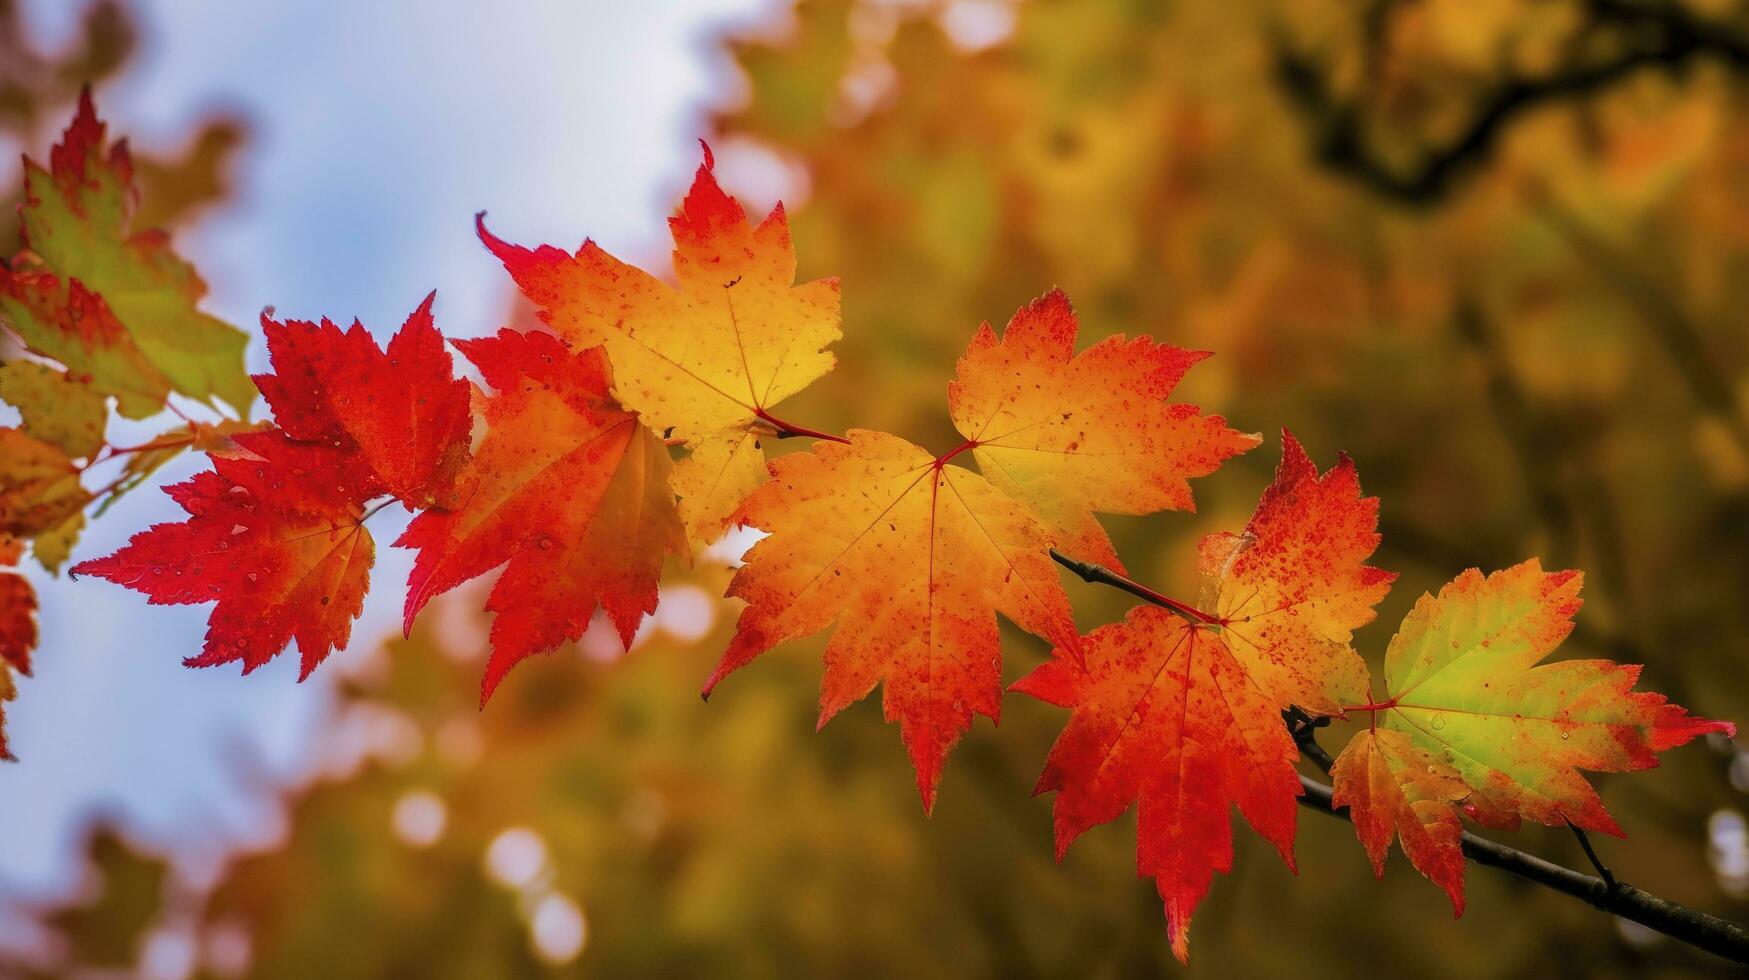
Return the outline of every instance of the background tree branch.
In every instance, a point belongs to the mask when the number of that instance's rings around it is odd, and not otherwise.
[[[1444,140],[1422,146],[1410,165],[1394,164],[1378,143],[1375,113],[1363,98],[1348,98],[1337,92],[1323,65],[1282,38],[1275,43],[1275,74],[1286,95],[1307,119],[1316,158],[1327,167],[1385,197],[1410,205],[1427,206],[1441,202],[1464,173],[1486,159],[1507,127],[1517,118],[1546,104],[1596,93],[1647,67],[1679,73],[1701,59],[1719,60],[1739,70],[1749,68],[1749,40],[1731,27],[1696,15],[1679,4],[1628,0],[1588,0],[1582,5],[1586,22],[1565,60],[1548,71],[1529,77],[1508,69],[1478,92],[1468,124]],[[1367,28],[1376,51],[1387,42],[1385,25],[1395,4],[1380,4]]]

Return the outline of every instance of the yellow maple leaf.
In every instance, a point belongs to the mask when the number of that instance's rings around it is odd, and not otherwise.
[[[674,487],[684,498],[690,538],[700,545],[722,531],[738,503],[765,478],[761,451],[747,436],[784,430],[768,410],[831,370],[835,358],[825,349],[841,336],[839,284],[835,277],[794,285],[796,257],[781,203],[758,225],[716,184],[709,150],[679,213],[671,218],[677,287],[618,259],[588,240],[574,255],[548,245],[529,250],[497,239],[479,221],[479,234],[555,332],[578,349],[605,346],[613,368],[615,397],[654,430],[683,441],[694,453],[675,467]]]

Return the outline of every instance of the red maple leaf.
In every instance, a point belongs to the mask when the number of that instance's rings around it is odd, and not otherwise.
[[[396,546],[419,549],[404,610],[407,629],[429,598],[508,562],[486,605],[497,614],[491,633],[493,652],[482,686],[482,704],[515,662],[581,636],[598,604],[604,609],[628,647],[643,616],[656,608],[658,578],[667,553],[686,554],[684,533],[667,481],[669,458],[664,441],[608,396],[611,377],[602,348],[574,352],[553,335],[503,330],[495,337],[456,342],[497,393],[485,403],[487,434],[463,477],[469,493],[453,510],[430,509],[417,516]]]
[[[345,332],[329,320],[276,322],[265,312],[261,320],[276,373],[253,377],[271,408],[277,423],[292,439],[327,442],[359,454],[382,487],[413,509],[444,497],[466,458],[471,424],[468,383],[453,376],[451,359],[432,317],[433,293],[427,296],[382,351],[357,319]]]
[[[1365,667],[1349,645],[1349,631],[1371,619],[1393,576],[1365,564],[1376,545],[1377,500],[1362,497],[1353,464],[1346,458],[1322,477],[1291,434],[1283,433],[1283,462],[1243,535],[1211,535],[1203,544],[1204,571],[1214,577],[1215,594],[1206,621],[1191,622],[1154,606],[1134,608],[1124,621],[1096,630],[1082,641],[1082,661],[1061,651],[1012,688],[1074,711],[1049,755],[1036,792],[1058,791],[1053,815],[1059,857],[1078,835],[1139,805],[1138,869],[1155,879],[1166,909],[1172,945],[1180,960],[1187,956],[1190,918],[1216,873],[1231,870],[1233,854],[1229,807],[1234,805],[1292,868],[1296,825],[1297,749],[1280,719],[1291,704],[1365,695]]]
[[[11,760],[4,729],[4,703],[14,696],[12,670],[28,677],[31,668],[30,654],[38,642],[38,632],[35,618],[37,603],[34,591],[28,581],[13,568],[21,557],[23,542],[15,538],[0,536],[0,760]]]
[[[165,489],[190,515],[185,522],[160,524],[136,535],[114,555],[80,563],[71,572],[105,578],[146,594],[152,604],[193,604],[215,601],[203,652],[184,661],[188,666],[209,666],[241,660],[245,674],[266,663],[294,639],[302,655],[301,680],[334,649],[344,647],[368,586],[375,545],[362,523],[364,501],[381,494],[374,475],[358,466],[358,456],[327,444],[296,442],[277,430],[235,436],[248,457],[211,457],[213,469]]]

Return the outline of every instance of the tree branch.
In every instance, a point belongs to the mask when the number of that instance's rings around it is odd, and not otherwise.
[[[1749,964],[1749,930],[1733,922],[1675,903],[1619,881],[1613,889],[1603,880],[1564,867],[1465,831],[1462,836],[1462,852],[1472,862],[1504,871],[1575,898],[1595,908],[1635,922],[1694,947],[1735,962]],[[1301,806],[1342,819],[1347,819],[1346,809],[1339,811],[1331,804],[1332,787],[1302,775]]]
[[[1709,953],[1749,965],[1749,930],[1734,922],[1672,902],[1613,878],[1607,882],[1465,831],[1461,847],[1466,858],[1478,864],[1503,870],[1581,901],[1599,910],[1627,919]],[[1052,550],[1052,558],[1087,581],[1114,587],[1198,622],[1219,623],[1217,619],[1099,565],[1079,561]],[[1293,707],[1283,712],[1284,720],[1301,753],[1327,774],[1335,760],[1316,740],[1316,731],[1331,720]],[[1346,808],[1339,811],[1332,803],[1332,787],[1302,775],[1300,805],[1346,820]]]
[[[1592,0],[1584,5],[1590,23],[1577,39],[1605,43],[1579,46],[1576,56],[1548,73],[1528,78],[1509,72],[1479,94],[1468,126],[1443,142],[1425,147],[1412,167],[1395,166],[1370,138],[1363,104],[1338,97],[1321,68],[1283,41],[1276,46],[1276,76],[1292,102],[1309,118],[1317,158],[1328,167],[1386,197],[1414,206],[1428,206],[1445,198],[1457,177],[1484,161],[1511,122],[1544,104],[1600,91],[1644,68],[1658,67],[1676,73],[1702,56],[1722,61],[1738,70],[1749,68],[1749,41],[1723,25],[1695,16],[1678,3],[1645,3],[1632,0]]]
[[[1588,856],[1607,879],[1584,874],[1466,831],[1461,836],[1463,855],[1475,863],[1504,871],[1575,898],[1602,911],[1627,919],[1704,951],[1740,963],[1749,964],[1749,930],[1736,923],[1659,897],[1609,876],[1581,831],[1574,827]],[[1328,774],[1334,761],[1314,738],[1319,719],[1312,719],[1296,707],[1283,714],[1302,754]],[[1300,805],[1342,819],[1350,819],[1346,808],[1336,809],[1331,786],[1301,775]]]

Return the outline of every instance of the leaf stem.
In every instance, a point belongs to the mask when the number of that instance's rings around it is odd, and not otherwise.
[[[1129,593],[1155,605],[1165,608],[1195,623],[1202,625],[1224,625],[1220,619],[1198,609],[1191,605],[1169,597],[1101,565],[1080,561],[1070,557],[1053,548],[1050,553],[1053,560],[1073,572],[1087,582],[1107,585]]]
[[[357,523],[362,526],[366,522],[372,517],[396,501],[397,498],[391,497],[380,502],[362,514]]]
[[[975,440],[968,439],[948,452],[936,458],[934,465],[937,470],[943,468],[949,461],[962,454],[977,447],[979,443]]]
[[[1593,847],[1585,830],[1567,820],[1567,825],[1577,839],[1591,864],[1601,879],[1612,892],[1619,888],[1619,883],[1610,870],[1603,863]]]
[[[803,437],[831,441],[848,445],[850,440],[842,436],[787,422],[773,415],[763,408],[763,406],[755,409],[756,416],[773,427],[776,438],[781,439],[796,437]]]

